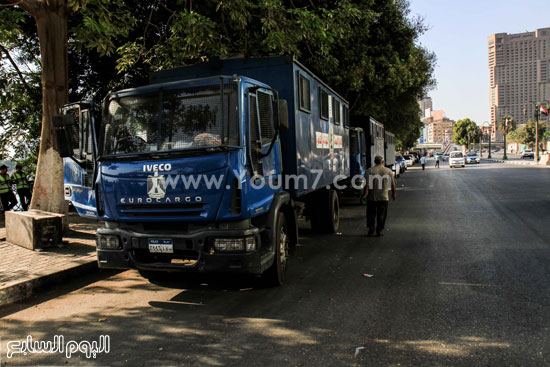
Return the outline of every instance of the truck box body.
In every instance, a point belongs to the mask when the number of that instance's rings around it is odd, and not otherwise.
[[[385,157],[384,138],[384,125],[372,117],[369,116],[363,120],[357,121],[352,125],[355,127],[359,127],[363,129],[367,147],[367,169],[374,166],[374,160],[375,156]]]
[[[289,57],[272,57],[253,59],[233,59],[221,60],[157,72],[152,75],[152,83],[160,83],[222,75],[245,76],[263,82],[278,91],[280,99],[287,99],[290,129],[280,131],[284,175],[297,175],[307,178],[307,187],[301,184],[288,188],[292,196],[299,197],[324,186],[334,184],[336,180],[340,180],[350,175],[349,154],[349,116],[348,103],[301,64]],[[309,83],[309,107],[300,101],[300,83],[304,80]],[[320,101],[322,91],[326,93],[328,105],[324,107],[326,113],[321,116],[322,105]],[[322,175],[318,180],[316,174],[322,170]]]
[[[395,164],[395,135],[392,133],[388,131],[384,131],[384,136],[385,136],[384,140],[385,154],[384,153],[385,160],[385,164],[386,166],[391,168],[392,165]]]

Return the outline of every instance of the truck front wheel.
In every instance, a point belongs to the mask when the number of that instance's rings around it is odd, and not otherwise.
[[[266,285],[271,286],[279,286],[284,283],[290,245],[290,238],[285,216],[282,212],[278,212],[277,221],[275,228],[274,242],[275,252],[275,258],[271,267],[263,275]]]

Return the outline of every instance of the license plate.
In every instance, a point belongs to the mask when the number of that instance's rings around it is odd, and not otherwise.
[[[149,239],[148,243],[149,251],[152,253],[173,253],[173,241],[170,239]]]

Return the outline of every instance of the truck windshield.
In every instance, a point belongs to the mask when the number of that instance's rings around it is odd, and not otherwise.
[[[152,92],[121,97],[113,95],[107,104],[103,119],[103,155],[110,155],[196,149],[238,145],[238,101],[237,84],[219,78],[216,84],[204,85],[168,90],[158,89]]]

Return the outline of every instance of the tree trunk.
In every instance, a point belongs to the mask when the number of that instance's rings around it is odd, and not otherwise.
[[[68,95],[67,29],[67,9],[65,0],[51,0],[47,2],[39,2],[39,6],[32,12],[36,22],[40,45],[42,74],[42,124],[41,139],[33,195],[31,203],[31,209],[37,209],[57,213],[66,213],[67,209],[63,191],[63,162],[57,151],[55,132],[52,122],[52,116],[59,114],[60,108],[67,103]]]

